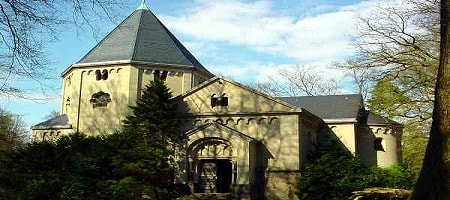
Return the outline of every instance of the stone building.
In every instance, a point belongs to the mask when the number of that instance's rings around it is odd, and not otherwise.
[[[368,165],[388,166],[400,162],[400,140],[402,132],[401,124],[376,115],[365,110],[361,95],[345,95],[302,97],[272,97],[225,78],[216,76],[209,72],[158,19],[143,3],[80,60],[66,69],[62,74],[61,115],[32,127],[34,141],[51,140],[76,131],[94,135],[110,133],[115,130],[120,130],[125,117],[130,114],[129,106],[134,105],[145,85],[155,78],[163,79],[176,97],[180,99],[179,112],[186,113],[185,141],[182,156],[178,158],[181,164],[177,181],[188,184],[194,193],[229,193],[233,190],[245,194],[261,195],[267,193],[286,198],[294,193],[296,183],[300,180],[300,170],[318,143],[319,133],[329,129],[352,154],[361,156]]]

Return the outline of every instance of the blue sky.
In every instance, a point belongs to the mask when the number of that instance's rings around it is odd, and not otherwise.
[[[365,12],[378,3],[385,3],[384,0],[372,0],[368,1],[354,0],[200,0],[147,0],[146,4],[207,69],[216,74],[230,77],[239,82],[248,83],[267,80],[267,76],[276,74],[277,70],[281,68],[290,68],[300,65],[308,65],[316,72],[327,78],[333,78],[341,80],[346,92],[350,93],[354,91],[345,77],[345,72],[330,67],[332,63],[342,61],[353,54],[354,50],[351,43],[356,33],[356,14]],[[52,63],[53,72],[52,79],[45,82],[51,87],[45,89],[44,93],[37,87],[35,82],[30,80],[20,80],[19,84],[27,86],[29,95],[43,100],[33,101],[8,97],[0,97],[0,107],[14,113],[22,116],[28,127],[43,121],[44,116],[53,111],[59,111],[59,98],[62,81],[59,76],[61,72],[84,56],[102,38],[135,9],[140,4],[140,0],[127,0],[128,5],[118,15],[118,19],[115,23],[107,22],[98,24],[97,37],[90,33],[68,28],[61,32],[60,39],[48,45],[48,55]]]

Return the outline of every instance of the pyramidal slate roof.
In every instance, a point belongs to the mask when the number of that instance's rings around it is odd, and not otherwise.
[[[181,43],[147,7],[144,3],[122,22],[81,59],[74,66],[86,65],[104,62],[123,62],[151,64],[156,64],[182,66],[192,67],[207,73],[211,74]]]
[[[359,113],[360,109],[363,108],[363,100],[361,95],[357,94],[350,94],[348,95],[339,95],[317,96],[312,96],[290,97],[278,97],[276,98],[296,107],[305,109],[325,120],[336,119],[348,119],[357,120]]]

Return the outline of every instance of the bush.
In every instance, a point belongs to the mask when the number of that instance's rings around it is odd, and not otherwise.
[[[355,157],[343,147],[341,143],[334,139],[326,137],[320,145],[317,152],[313,157],[313,161],[307,164],[302,171],[301,178],[298,188],[298,195],[300,199],[316,200],[329,199],[347,199],[351,196],[353,191],[357,191],[373,187],[383,187],[409,189],[413,186],[413,176],[401,166],[395,166],[386,169],[366,167],[358,157]]]

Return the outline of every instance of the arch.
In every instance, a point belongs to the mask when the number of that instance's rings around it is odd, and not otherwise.
[[[382,128],[377,128],[375,134],[379,134],[384,132]]]
[[[205,137],[207,138],[202,138],[195,141],[190,145],[189,146],[187,150],[187,155],[192,158],[228,158],[233,157],[233,147],[231,143],[227,140],[222,138],[214,137]]]
[[[223,124],[223,120],[221,119],[216,119],[215,122],[222,124]]]
[[[93,71],[94,70],[89,70],[87,73],[87,75],[90,75]]]
[[[271,124],[278,123],[279,119],[277,117],[273,117],[269,119],[269,124]]]
[[[263,122],[267,120],[267,118],[266,117],[262,117],[258,120],[258,124],[265,123]]]
[[[254,121],[256,121],[256,118],[249,118],[247,121],[247,125],[248,125]]]
[[[234,120],[231,118],[230,118],[226,120],[226,125],[233,124],[234,124]]]
[[[110,74],[114,72],[115,69],[113,68],[112,67],[109,71]]]
[[[202,124],[202,120],[196,119],[198,120],[193,121],[193,126],[198,126]]]
[[[238,120],[237,118],[236,125],[240,125],[238,124],[244,121],[244,119],[243,118],[239,118]]]
[[[101,74],[100,70],[96,70],[95,73],[97,82],[99,79],[100,81],[102,77]]]
[[[204,124],[209,123],[212,121],[210,119],[206,119],[205,121],[204,119]]]
[[[117,68],[116,73],[120,73],[118,72],[123,68]]]
[[[108,70],[107,69],[103,69],[102,71],[101,78],[103,80],[107,80],[108,78]]]

